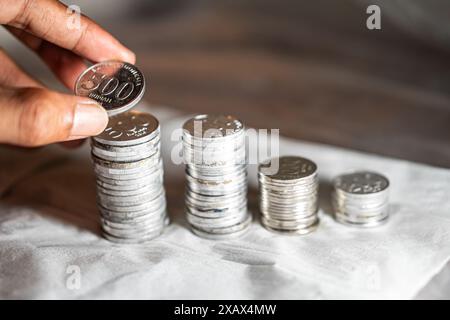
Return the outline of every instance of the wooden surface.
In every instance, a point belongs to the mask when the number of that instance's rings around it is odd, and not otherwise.
[[[147,100],[154,103],[173,106],[190,113],[232,113],[242,118],[248,125],[263,128],[280,128],[283,135],[442,166],[450,167],[450,88],[449,84],[450,56],[447,52],[420,42],[401,32],[383,16],[381,31],[370,31],[365,28],[365,7],[356,5],[351,1],[320,1],[255,1],[169,1],[164,5],[149,4],[134,8],[130,18],[122,23],[105,22],[110,29],[137,52],[139,65],[151,80]]]
[[[102,2],[83,5],[81,9],[137,52],[139,66],[151,81],[145,99],[152,103],[174,107],[187,113],[229,113],[237,115],[249,126],[261,128],[279,128],[282,135],[314,142],[320,142],[450,168],[450,52],[418,40],[400,30],[387,19],[388,14],[382,10],[382,30],[370,31],[366,29],[365,0],[317,0],[313,1],[263,0],[230,1],[226,0],[178,0],[148,1],[130,0],[128,7],[120,3],[122,9],[111,8],[103,10],[91,6],[100,6]],[[33,74],[49,75],[23,47],[11,54]],[[46,81],[54,86],[54,77]]]

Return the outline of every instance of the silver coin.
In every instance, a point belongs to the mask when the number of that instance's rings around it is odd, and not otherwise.
[[[196,235],[209,234],[209,237],[218,238],[214,233],[234,233],[239,234],[244,227],[248,217],[247,206],[247,186],[245,134],[245,128],[241,121],[232,116],[214,115],[199,115],[185,122],[182,136],[184,161],[186,165],[186,193],[185,197],[186,209],[186,217]]]
[[[317,229],[319,225],[319,219],[317,219],[316,223],[306,228],[292,229],[281,229],[274,227],[273,227],[268,224],[264,224],[263,222],[263,226],[268,230],[275,233],[285,235],[304,235],[309,234],[316,230],[318,230]]]
[[[259,166],[259,172],[262,173],[265,178],[271,181],[285,181],[302,179],[312,175],[316,172],[317,168],[316,164],[310,160],[305,158],[294,156],[282,156],[284,157],[274,158],[269,160],[263,163]],[[270,169],[278,168],[276,172],[272,173]]]
[[[369,228],[381,226],[387,223],[389,218],[389,215],[387,215],[382,218],[376,220],[360,222],[357,222],[346,219],[346,218],[339,214],[335,214],[335,220],[344,225],[352,227],[365,228]]]
[[[116,242],[125,243],[134,243],[151,239],[159,235],[167,223],[166,201],[163,183],[163,168],[160,149],[160,133],[158,121],[150,115],[132,112],[127,112],[110,119],[110,128],[99,136],[93,138],[91,142],[93,162],[97,185],[97,200],[103,232],[106,238]]]
[[[198,230],[212,234],[222,235],[225,234],[229,234],[241,231],[248,228],[250,225],[252,221],[252,217],[251,215],[247,213],[242,221],[233,225],[224,227],[211,226],[209,227],[195,228]]]
[[[310,160],[301,157],[291,156],[284,156],[286,157],[273,158],[260,164],[258,169],[259,193],[259,206],[261,214],[261,221],[264,227],[270,230],[290,234],[306,234],[315,230],[319,220],[317,215],[318,209],[318,185],[317,166]]]
[[[130,220],[137,219],[151,215],[159,214],[163,210],[165,213],[166,203],[165,198],[160,203],[152,206],[146,207],[140,210],[124,211],[117,211],[109,209],[103,208],[100,204],[98,208],[100,212],[102,217],[108,218],[110,220]]]
[[[95,136],[93,139],[98,142],[104,144],[118,146],[129,146],[144,143],[150,141],[155,138],[155,136],[159,134],[159,123],[157,119],[150,114],[134,111],[130,111],[110,118],[107,128],[99,135]]]
[[[74,90],[76,95],[81,96],[88,97],[96,101],[104,107],[110,116],[124,112],[135,106],[143,97],[145,90],[145,78],[139,69],[135,66],[126,62],[114,61],[105,61],[93,65],[84,71],[77,79]]]
[[[389,180],[381,174],[369,171],[360,171],[341,175],[334,179],[334,191],[332,195],[332,204],[334,209],[336,221],[349,226],[369,228],[367,227],[375,227],[383,224],[388,220],[389,214]]]
[[[389,187],[389,182],[387,178],[380,174],[373,172],[365,171],[353,172],[355,173],[345,174],[340,176],[335,179],[334,184],[335,188],[343,191],[347,193],[364,195],[367,194],[372,194],[384,191]]]
[[[103,229],[103,234],[104,238],[112,242],[114,242],[120,244],[137,244],[147,242],[154,239],[161,235],[164,229],[163,227],[162,229],[154,231],[149,232],[146,234],[138,236],[140,237],[131,238],[123,237],[109,234],[109,233],[104,230]],[[169,225],[169,221],[168,218],[165,222],[165,226]]]
[[[235,134],[244,131],[244,127],[241,121],[233,116],[229,115],[199,115],[185,122],[183,126],[183,131],[187,134],[192,137],[200,138],[202,141],[205,140],[221,138],[234,135]]]

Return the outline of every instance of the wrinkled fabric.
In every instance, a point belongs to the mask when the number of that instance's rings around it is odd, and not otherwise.
[[[55,299],[341,299],[349,298],[412,299],[443,268],[450,258],[450,171],[405,161],[390,159],[327,146],[282,138],[280,145],[281,154],[300,155],[317,162],[320,178],[320,226],[314,233],[303,236],[288,236],[271,233],[263,228],[258,221],[256,165],[249,166],[249,207],[255,218],[250,231],[238,240],[214,241],[199,238],[190,232],[183,214],[184,168],[171,162],[180,145],[172,136],[173,129],[180,128],[186,117],[179,117],[168,109],[149,108],[161,120],[166,186],[171,224],[162,236],[146,244],[138,245],[116,245],[101,238],[95,199],[95,181],[87,144],[75,151],[54,146],[37,150],[20,151],[6,148],[0,150],[0,298]],[[356,229],[338,224],[332,219],[330,202],[331,178],[350,169],[368,169],[381,172],[390,179],[391,218],[387,225],[374,229]]]

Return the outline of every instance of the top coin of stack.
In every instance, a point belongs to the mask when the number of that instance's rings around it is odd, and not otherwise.
[[[221,239],[240,235],[247,230],[251,222],[251,217],[247,210],[247,184],[245,134],[244,126],[239,120],[231,116],[199,115],[187,121],[183,127],[183,154],[186,167],[187,186],[186,191],[186,208],[187,219],[191,226],[194,233],[200,236],[213,239]]]
[[[387,221],[389,214],[389,180],[382,175],[374,172],[364,171],[340,175],[334,181],[334,191],[332,199],[335,215],[337,221],[350,226],[369,227],[377,226]]]
[[[278,158],[273,158],[263,163],[259,167],[258,177],[259,179],[259,198],[260,210],[262,214],[262,223],[267,229],[284,233],[301,234],[306,234],[315,230],[319,222],[317,213],[318,209],[318,181],[317,168],[316,164],[309,160],[304,158],[293,156],[286,156]]]
[[[140,101],[144,94],[145,90],[145,80],[143,74],[133,65],[128,63],[117,61],[106,61],[95,64],[84,71],[77,80],[75,86],[75,94],[79,96],[83,96],[91,98],[101,104],[105,109],[110,117],[131,109]]]

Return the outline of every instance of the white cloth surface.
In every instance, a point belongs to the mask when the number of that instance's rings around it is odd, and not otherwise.
[[[256,195],[257,182],[255,165],[249,168],[250,195],[249,204],[255,218],[250,232],[237,240],[215,241],[198,238],[189,231],[183,216],[184,168],[171,163],[170,156],[174,142],[170,140],[172,130],[180,127],[184,119],[164,108],[150,108],[161,121],[167,195],[172,223],[162,236],[146,244],[133,246],[114,245],[100,237],[95,200],[95,187],[88,144],[76,151],[68,151],[56,146],[30,151],[0,148],[0,298],[61,299],[279,299],[343,299],[347,298],[412,299],[443,268],[450,258],[450,171],[400,160],[395,160],[332,147],[281,138],[281,154],[293,154],[310,158],[318,164],[321,183],[321,222],[317,232],[304,236],[285,236],[272,233],[259,226]],[[355,229],[338,224],[330,217],[329,182],[334,176],[348,170],[365,168],[383,173],[391,180],[391,219],[385,226],[368,230]],[[81,285],[77,290],[67,286],[69,266],[77,266],[81,272]]]

